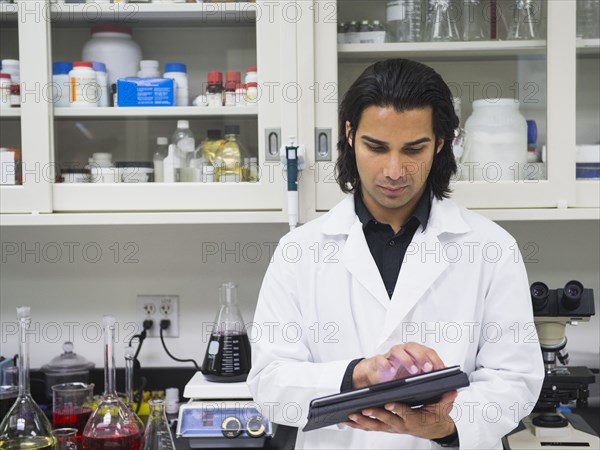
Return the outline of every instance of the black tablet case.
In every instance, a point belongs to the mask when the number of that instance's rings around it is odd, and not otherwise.
[[[385,389],[377,388],[366,393],[358,393],[355,398],[341,399],[337,402],[316,407],[311,403],[308,418],[308,422],[303,431],[309,431],[348,421],[348,416],[353,413],[358,413],[367,408],[378,407],[382,408],[386,404],[392,402],[404,403],[413,406],[428,404],[437,402],[445,392],[469,386],[469,381],[467,376],[464,372],[460,371],[440,378],[425,380],[418,382],[402,384],[396,387],[390,382],[390,387]]]

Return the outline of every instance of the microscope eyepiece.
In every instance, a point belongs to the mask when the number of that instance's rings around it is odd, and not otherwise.
[[[578,281],[572,280],[565,284],[563,291],[561,301],[562,304],[566,309],[571,310],[577,309],[579,307],[584,289],[583,285]]]
[[[534,310],[538,311],[544,308],[547,304],[548,300],[549,290],[546,284],[541,282],[534,282],[530,288],[530,292]]]

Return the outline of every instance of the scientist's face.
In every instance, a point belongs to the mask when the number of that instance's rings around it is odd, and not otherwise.
[[[440,140],[436,143],[433,128],[432,107],[397,112],[393,107],[368,106],[362,113],[353,143],[351,136],[350,124],[346,121],[346,135],[350,144],[355,149],[356,161],[361,183],[362,195],[366,206],[376,219],[392,224],[399,215],[404,222],[406,215],[413,210],[424,191],[435,153],[441,151],[444,141]]]

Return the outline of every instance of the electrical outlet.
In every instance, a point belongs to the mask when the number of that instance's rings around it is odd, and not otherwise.
[[[160,337],[160,321],[164,319],[170,320],[170,327],[162,332],[164,337],[179,337],[179,312],[178,308],[179,300],[179,296],[175,295],[137,295],[137,302],[136,315],[140,333],[143,328],[143,321],[149,319],[153,321],[153,327],[147,331],[147,337]]]

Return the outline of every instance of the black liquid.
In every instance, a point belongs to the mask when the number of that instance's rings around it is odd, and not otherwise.
[[[202,367],[202,372],[207,380],[215,382],[240,382],[245,381],[250,370],[251,366],[251,349],[249,339],[246,333],[228,334],[220,334],[216,333],[211,335],[204,361]]]

